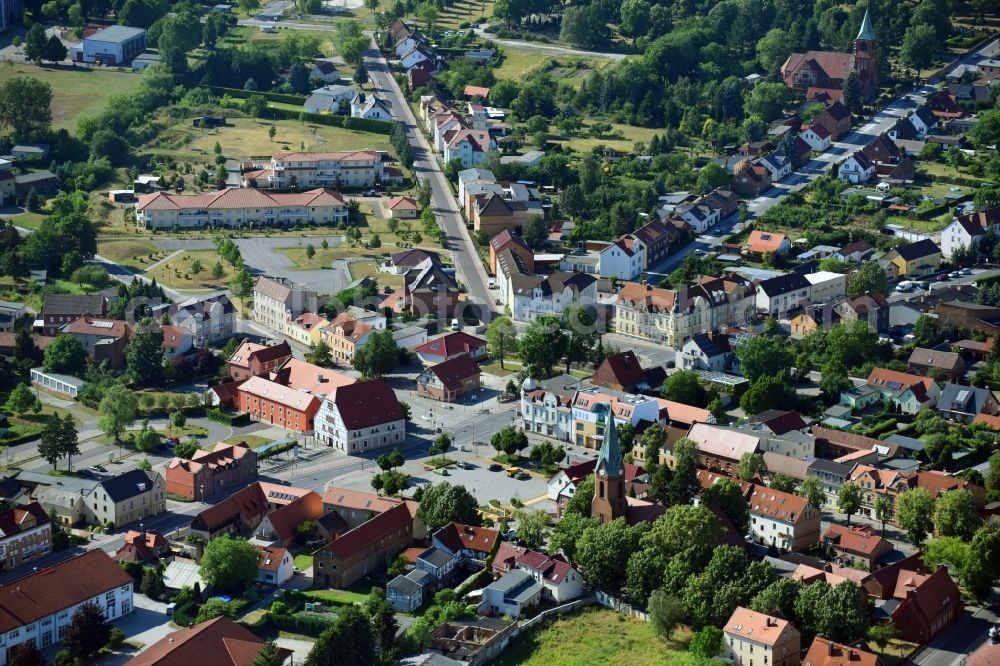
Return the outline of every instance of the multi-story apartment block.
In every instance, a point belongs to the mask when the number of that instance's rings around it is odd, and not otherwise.
[[[534,432],[563,441],[570,442],[573,435],[572,403],[580,380],[570,375],[563,375],[543,382],[537,382],[529,376],[522,384],[521,397],[521,410],[523,429],[527,432]]]
[[[616,424],[629,423],[634,426],[643,420],[653,424],[659,420],[660,406],[656,399],[647,396],[630,394],[602,388],[583,388],[576,391],[572,403],[573,441],[576,445],[599,449],[604,439],[604,433],[607,405],[611,405]]]
[[[348,454],[354,454],[382,448],[402,445],[406,439],[406,422],[398,400],[392,388],[379,378],[334,388],[324,399],[315,417],[315,436],[322,443]]]
[[[33,502],[21,507],[11,508],[0,512],[0,572],[10,570],[29,563],[51,551],[52,536],[51,531],[51,520],[39,503]]]
[[[273,155],[269,164],[244,173],[243,184],[247,187],[272,188],[334,188],[349,187],[354,188],[373,187],[383,183],[397,182],[401,179],[395,170],[385,167],[382,154],[372,150],[328,152],[284,152]]]
[[[267,193],[251,188],[230,188],[203,195],[178,195],[162,192],[140,195],[136,208],[138,226],[150,229],[219,227],[294,225],[300,223],[335,224],[349,220],[349,212],[342,196],[334,190],[315,189],[297,193]]]
[[[73,558],[48,567],[10,584],[0,587],[0,666],[7,666],[10,649],[17,645],[32,642],[43,651],[61,641],[77,608],[84,603],[95,603],[102,609],[105,619],[112,622],[133,611],[133,579],[115,561],[102,550],[97,548]]]
[[[698,283],[679,290],[658,288],[648,284],[626,283],[622,288],[615,303],[613,321],[617,333],[678,347],[695,334],[713,331],[729,326],[740,326],[748,323],[754,315],[755,294],[752,286],[744,280],[731,277],[721,278],[703,277]]]
[[[284,334],[295,319],[304,312],[315,312],[318,306],[318,294],[314,291],[296,288],[290,281],[284,278],[259,276],[255,282],[253,298],[253,318],[257,323]]]

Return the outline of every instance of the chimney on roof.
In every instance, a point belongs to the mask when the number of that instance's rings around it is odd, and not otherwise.
[[[769,615],[766,619],[766,625],[767,627],[771,627],[776,626],[776,620],[770,616]]]
[[[827,641],[828,656],[833,656],[834,652],[834,643],[831,641]]]

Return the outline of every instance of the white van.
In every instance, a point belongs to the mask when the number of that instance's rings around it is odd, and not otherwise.
[[[911,291],[914,287],[914,283],[911,281],[905,280],[901,282],[896,286],[896,291],[901,292],[907,292]]]

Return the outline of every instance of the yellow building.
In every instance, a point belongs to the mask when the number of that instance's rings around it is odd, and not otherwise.
[[[920,241],[899,246],[886,254],[879,262],[883,264],[890,279],[898,279],[920,277],[936,272],[940,269],[941,261],[941,250],[932,240],[926,239]]]

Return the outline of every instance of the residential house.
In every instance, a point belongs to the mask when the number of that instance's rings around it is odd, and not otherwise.
[[[760,485],[751,484],[745,492],[751,519],[747,538],[759,544],[776,547],[782,550],[803,551],[809,549],[820,540],[821,511],[810,504],[807,499],[793,493],[787,493]]]
[[[449,319],[453,316],[460,294],[455,277],[444,270],[440,263],[432,259],[428,259],[404,274],[402,309],[418,316],[432,314],[440,321]]]
[[[646,379],[645,374],[634,351],[628,350],[608,356],[601,364],[589,381],[593,385],[607,388],[617,391],[630,391],[645,383]]]
[[[264,482],[254,482],[196,514],[190,525],[190,530],[192,534],[206,541],[211,540],[225,534],[251,534],[257,527],[272,507],[268,500],[267,487],[280,488]]]
[[[840,463],[818,457],[809,466],[807,474],[817,478],[821,481],[824,494],[824,506],[816,508],[834,509],[838,506],[840,489],[844,483],[850,480],[854,465],[847,463]]]
[[[728,336],[724,334],[715,334],[710,332],[696,334],[690,337],[677,352],[675,356],[675,364],[678,369],[725,373],[730,368],[733,352]]]
[[[166,324],[160,326],[163,336],[163,348],[164,358],[169,361],[175,360],[190,352],[193,347],[193,338],[190,330],[182,327]]]
[[[751,666],[755,663],[773,666],[800,666],[800,633],[788,620],[756,612],[744,607],[737,607],[723,627],[724,654],[726,659],[736,666]]]
[[[387,447],[400,446],[406,439],[406,423],[398,400],[392,388],[381,379],[372,379],[336,388],[324,398],[316,416],[315,438],[321,443],[351,455]]]
[[[505,229],[522,229],[532,214],[542,215],[542,211],[534,207],[529,208],[529,202],[509,200],[495,191],[489,191],[485,193],[476,195],[474,199],[470,201],[471,211],[471,220],[475,231],[481,231],[490,236],[496,235]],[[474,188],[476,184],[468,184],[467,188]]]
[[[624,284],[618,294],[614,307],[613,322],[617,333],[678,347],[695,334],[719,330],[724,327],[746,325],[753,316],[754,295],[750,283],[737,277],[712,278],[705,276],[693,285],[676,290],[667,289],[631,282]]]
[[[512,318],[516,321],[532,321],[541,316],[552,315],[559,316],[573,307],[595,303],[597,299],[597,280],[592,274],[557,271],[546,275],[527,275],[519,273],[511,276],[509,281],[513,299],[508,304],[512,311]]]
[[[791,247],[791,243],[784,234],[762,231],[754,229],[751,233],[748,238],[746,245],[746,251],[759,256],[766,254],[777,255],[787,252]]]
[[[778,182],[791,173],[792,169],[792,163],[788,156],[779,151],[765,156],[759,159],[756,163],[767,169],[770,173],[772,182]]]
[[[127,662],[126,666],[188,666],[194,663],[204,663],[219,666],[254,666],[267,643],[243,626],[226,617],[219,617],[199,624],[170,633]],[[276,661],[269,663],[285,663],[291,655],[291,650],[278,647],[275,653]]]
[[[93,317],[106,317],[108,304],[106,299],[100,295],[50,294],[46,293],[39,318],[41,322],[41,334],[48,336],[55,336],[65,326],[76,321],[85,315]],[[36,327],[40,326],[36,320]]]
[[[286,325],[285,335],[295,341],[305,346],[312,347],[319,343],[322,330],[330,323],[323,317],[311,312],[304,312],[290,320]]]
[[[859,264],[867,258],[874,250],[873,246],[866,240],[858,240],[852,242],[836,251],[832,256],[836,259],[843,262]]]
[[[13,333],[15,323],[26,314],[26,307],[24,303],[18,303],[0,300],[0,333]]]
[[[373,120],[392,121],[393,117],[391,103],[386,100],[372,94],[366,95],[362,93],[358,93],[351,101],[350,110],[351,117]]]
[[[219,442],[210,450],[200,449],[188,460],[174,457],[167,465],[165,474],[167,493],[181,496],[191,500],[199,501],[235,486],[249,483],[257,478],[257,456],[253,450],[245,446],[227,444]]]
[[[386,202],[385,207],[392,217],[402,220],[415,219],[420,216],[420,207],[415,197],[405,196],[390,197]]]
[[[811,285],[804,275],[792,272],[757,283],[756,302],[757,310],[766,312],[770,314],[783,317],[789,313],[811,304]]]
[[[388,565],[397,554],[413,542],[413,518],[406,504],[398,504],[392,508],[380,513],[313,553],[313,586],[342,589],[348,587],[361,578]]]
[[[193,346],[200,348],[222,343],[234,335],[235,308],[226,294],[219,294],[208,297],[192,297],[175,304],[168,305],[166,311],[173,325],[183,328],[190,332]]]
[[[521,570],[514,570],[482,589],[482,599],[478,608],[479,612],[497,617],[506,616],[516,619],[529,608],[538,604],[541,598],[544,587],[532,577],[531,573]]]
[[[474,167],[484,161],[488,153],[497,149],[497,143],[488,130],[482,129],[460,129],[455,132],[444,148],[444,160],[446,164],[453,159],[458,159],[464,168]]]
[[[681,233],[676,226],[654,219],[634,231],[632,235],[640,241],[646,248],[644,255],[645,264],[643,268],[647,270],[656,265],[668,255],[673,241],[680,237]]]
[[[0,631],[5,637],[5,649],[0,652],[0,665],[7,665],[10,648],[32,641],[39,649],[49,648],[61,642],[75,611],[84,603],[97,603],[103,612],[105,619],[112,623],[133,611],[133,579],[103,550],[96,548],[70,559],[59,562],[0,587]]]
[[[819,152],[824,152],[832,145],[832,136],[826,126],[818,122],[814,122],[800,133],[798,138],[807,144],[810,149]]]
[[[858,644],[847,645],[834,642],[817,635],[810,646],[805,658],[804,663],[810,666],[884,666],[884,662],[875,654]]]
[[[810,284],[810,292],[809,297],[814,304],[827,304],[832,303],[844,297],[846,289],[846,278],[843,274],[830,271],[820,271],[805,274],[805,278]]]
[[[891,280],[900,280],[906,278],[920,277],[939,271],[941,260],[941,250],[932,240],[927,239],[898,246],[884,255],[879,261],[886,270],[887,274]]]
[[[287,278],[259,276],[255,281],[253,295],[253,317],[255,322],[283,334],[288,333],[289,323],[304,312],[315,312],[318,308],[318,295],[315,291],[296,288]]]
[[[907,361],[910,371],[916,374],[921,374],[941,381],[948,380],[953,381],[962,377],[965,372],[965,364],[960,354],[956,352],[915,347]]]
[[[228,360],[228,377],[233,381],[241,381],[256,376],[265,376],[291,358],[291,350],[286,340],[270,346],[251,342],[245,338],[241,345]]]
[[[849,527],[836,524],[831,524],[822,535],[822,543],[832,548],[836,554],[837,562],[842,565],[858,568],[868,571],[874,570],[879,560],[891,552],[894,548],[890,542],[876,534],[874,530],[868,526]]]
[[[299,536],[297,530],[303,524],[309,522],[315,524],[324,516],[322,498],[318,493],[311,491],[303,493],[295,492],[296,496],[269,512],[254,530],[254,539],[259,542],[277,546],[290,547],[294,545]],[[346,532],[346,523],[342,523],[340,532]]]
[[[458,199],[463,205],[467,198],[466,187],[472,183],[489,183],[496,184],[496,178],[492,171],[480,168],[468,168],[459,172],[458,177]]]
[[[283,547],[255,545],[260,556],[256,581],[263,584],[279,587],[291,579],[294,573],[293,560],[291,553]]]
[[[566,603],[580,597],[583,592],[583,576],[560,555],[553,556],[530,550],[526,550],[516,557],[514,565],[516,570],[523,571],[529,574],[533,580],[542,585],[542,598],[547,601],[558,604]]]
[[[340,80],[341,76],[334,63],[328,61],[323,60],[316,61],[311,69],[309,69],[309,79],[311,82],[318,79],[324,83],[336,83]]]
[[[504,229],[490,239],[490,253],[489,262],[490,270],[495,276],[497,273],[497,258],[500,253],[507,249],[521,257],[527,267],[529,273],[534,272],[534,254],[525,241],[509,229]]]
[[[835,304],[834,309],[843,323],[851,323],[864,320],[872,331],[880,333],[886,331],[889,327],[889,317],[890,309],[889,304],[883,295],[877,292],[871,292],[852,298],[847,298]]]
[[[570,441],[573,429],[572,404],[577,385],[580,380],[569,375],[562,375],[543,382],[537,382],[529,376],[523,381],[521,389],[521,406],[522,426],[526,432],[533,432],[563,441]]]
[[[423,61],[428,61],[432,63],[436,60],[436,56],[433,51],[426,47],[418,44],[400,56],[400,62],[403,68],[407,70]]]
[[[645,246],[632,235],[627,235],[611,243],[598,252],[599,262],[598,272],[604,279],[616,278],[620,280],[632,280],[636,278],[643,272],[645,265]]]
[[[659,405],[654,398],[613,391],[609,389],[584,387],[577,390],[572,403],[572,412],[574,439],[576,445],[594,449],[599,448],[604,439],[604,427],[606,418],[607,406],[610,405],[616,424],[629,423],[634,427],[641,421],[652,423],[657,421],[660,409]]]
[[[839,165],[837,175],[839,179],[854,184],[860,184],[865,183],[875,175],[875,164],[867,157],[863,151],[856,151],[843,162]]]
[[[840,102],[834,102],[821,112],[814,117],[813,123],[823,125],[829,133],[832,141],[837,142],[850,131],[853,118],[849,110]]]
[[[125,362],[124,352],[128,337],[129,331],[125,321],[100,318],[85,315],[62,328],[63,333],[70,335],[79,340],[86,354],[91,358],[93,363],[98,364],[106,361],[112,369],[118,369],[124,366]]]
[[[136,222],[141,228],[153,229],[221,227],[279,226],[310,222],[320,224],[335,224],[348,221],[349,212],[343,197],[335,190],[319,188],[293,193],[270,193],[250,188],[228,188],[207,194],[185,195],[162,192],[139,195],[136,207]]]
[[[940,394],[940,389],[932,378],[879,368],[873,368],[864,387],[856,387],[863,390],[850,390],[841,395],[841,404],[846,404],[856,409],[863,409],[874,404],[890,401],[900,408],[903,413],[914,414],[935,402]]]
[[[673,214],[678,218],[689,224],[692,230],[696,233],[703,233],[717,224],[720,220],[720,209],[712,207],[698,199],[693,202],[682,204],[674,209]]]
[[[881,497],[887,498],[891,506],[891,512],[888,523],[896,524],[896,511],[900,494],[909,490],[908,481],[908,475],[897,470],[882,468],[877,468],[867,464],[857,464],[852,471],[849,481],[861,489],[861,505],[859,513],[870,518],[875,518],[877,500]]]
[[[1000,205],[986,210],[955,217],[941,232],[941,248],[943,256],[950,259],[959,251],[978,245],[989,229],[996,229],[1000,222]]]
[[[411,613],[424,604],[425,590],[432,584],[431,575],[422,569],[414,569],[403,575],[399,574],[386,585],[386,599],[395,611]]]
[[[429,260],[436,263],[440,263],[440,255],[436,252],[431,251],[418,248],[413,248],[394,253],[389,256],[389,260],[383,265],[383,270],[396,275],[403,275],[412,269],[416,269],[424,263]],[[383,329],[385,325],[378,327]]]
[[[31,502],[21,506],[8,508],[0,511],[0,572],[6,572],[36,561],[40,557],[47,555],[52,551],[52,527],[50,517],[38,502]]]
[[[737,193],[749,197],[758,197],[771,188],[771,172],[764,165],[747,163],[743,170],[736,174],[731,183],[730,188]]]
[[[435,365],[462,355],[467,355],[476,362],[487,358],[487,345],[486,340],[461,331],[451,332],[429,341],[415,348],[416,357],[425,365]]]
[[[114,558],[119,561],[136,562],[142,564],[157,564],[161,558],[171,555],[168,540],[159,532],[155,530],[146,530],[140,531],[128,530],[123,539],[123,545],[116,551]]]
[[[890,599],[876,609],[875,618],[888,620],[896,628],[899,639],[919,644],[930,642],[963,616],[965,612],[960,591],[943,564],[939,564],[933,572],[928,574],[917,570],[899,570]]]
[[[908,118],[917,131],[918,138],[924,138],[933,129],[938,125],[939,119],[934,114],[929,105],[924,105],[917,108]]]
[[[96,524],[121,526],[133,523],[166,511],[166,484],[163,476],[155,471],[147,472],[140,469],[134,469],[114,476],[102,478],[95,490],[84,498],[88,518]]]
[[[331,84],[313,90],[302,106],[305,113],[322,114],[338,114],[349,107],[350,102],[358,92],[353,86],[347,85]]]
[[[972,422],[980,413],[994,414],[997,410],[997,401],[988,389],[949,383],[944,385],[936,404],[936,409],[940,415],[949,420],[968,424]]]
[[[376,329],[367,323],[358,320],[346,313],[340,313],[326,326],[321,329],[320,334],[321,339],[330,347],[332,360],[339,365],[350,365],[354,356],[365,344]]]
[[[417,569],[427,572],[430,576],[434,584],[441,584],[449,578],[450,578],[457,565],[458,560],[453,554],[441,549],[432,546],[425,549],[417,555],[415,565]]]
[[[466,394],[480,391],[480,369],[477,363],[467,354],[462,354],[444,362],[428,367],[417,376],[417,395],[445,402],[455,402],[461,399]]]
[[[432,542],[435,547],[448,553],[457,558],[479,562],[484,562],[496,552],[499,541],[499,534],[496,530],[453,522],[446,525],[433,534]]]
[[[254,169],[243,173],[243,183],[245,187],[255,187],[285,189],[290,188],[335,188],[346,187],[359,188],[370,187],[402,181],[402,177],[389,167],[385,166],[382,153],[372,150],[323,152],[280,152],[273,155],[269,163],[256,165]],[[348,86],[341,86],[344,101],[352,99],[356,91]]]
[[[426,528],[416,515],[419,504],[412,500],[407,500],[379,495],[373,492],[358,491],[327,485],[324,492],[323,503],[323,509],[327,514],[334,512],[342,517],[349,529],[354,529],[365,523],[374,515],[383,513],[399,505],[406,506],[414,520],[413,530],[415,539],[423,541],[426,537]]]

